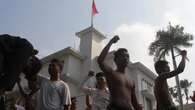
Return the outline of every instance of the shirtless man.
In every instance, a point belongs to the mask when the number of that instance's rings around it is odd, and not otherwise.
[[[171,98],[171,94],[170,96],[168,89],[167,79],[171,78],[179,74],[180,73],[182,73],[185,67],[185,60],[187,52],[184,50],[185,51],[181,51],[182,59],[177,69],[173,71],[170,72],[170,69],[167,61],[161,60],[162,61],[157,61],[154,66],[156,71],[159,76],[155,79],[155,83],[154,92],[157,102],[157,110],[177,110],[177,109],[174,104]]]
[[[118,36],[114,36],[106,46],[103,50],[98,58],[98,62],[101,69],[104,73],[107,81],[109,90],[110,90],[111,100],[110,104],[107,109],[110,110],[142,110],[142,107],[138,104],[135,93],[135,85],[131,82],[129,80],[126,76],[125,73],[125,68],[127,67],[129,60],[129,55],[127,50],[123,48],[118,49],[115,53],[114,56],[114,60],[117,67],[116,71],[115,69],[114,71],[110,66],[105,63],[105,58],[111,46],[119,40],[119,38]]]

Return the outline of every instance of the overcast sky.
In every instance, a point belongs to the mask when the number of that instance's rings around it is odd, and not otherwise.
[[[137,62],[139,61],[145,65],[153,71],[154,71],[153,64],[153,57],[148,56],[148,47],[151,42],[155,39],[155,32],[161,29],[165,29],[169,22],[169,21],[173,24],[180,24],[185,27],[184,31],[195,35],[195,16],[193,10],[195,10],[195,0],[95,0],[96,4],[99,14],[95,16],[94,22],[95,28],[107,36],[108,40],[114,35],[117,34],[119,35],[121,39],[118,44],[115,45],[114,48],[123,47],[128,48],[130,55],[130,60],[133,62]],[[75,33],[90,26],[91,4],[92,0],[0,0],[0,35],[5,33],[13,35],[21,36],[30,40],[35,47],[40,50],[39,56],[43,57],[57,51],[62,49],[68,46],[77,47],[78,45],[78,38],[76,38]],[[181,79],[186,78],[193,82],[192,86],[192,90],[195,90],[195,71],[192,66],[195,65],[195,47],[191,47],[193,48],[188,49],[188,56],[191,62],[187,62],[186,68],[184,72],[180,77]],[[168,81],[173,85],[175,80],[174,78]]]

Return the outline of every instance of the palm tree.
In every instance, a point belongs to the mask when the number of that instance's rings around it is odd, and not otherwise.
[[[189,87],[191,86],[192,82],[190,82],[186,79],[182,79],[184,80],[180,80],[180,84],[181,90],[182,88],[186,97],[186,102],[187,100],[186,104],[188,104],[189,96],[188,92],[189,94]]]
[[[175,56],[175,54],[174,52],[180,53],[180,47],[192,47],[192,43],[189,42],[193,40],[193,35],[192,35],[188,33],[184,33],[184,27],[179,25],[173,26],[169,23],[168,29],[166,30],[160,30],[157,32],[155,41],[150,44],[149,49],[149,55],[154,55],[154,60],[156,61],[161,59],[165,59],[165,56],[170,54],[168,53],[171,52],[172,59],[174,68],[175,70],[177,67]],[[180,105],[182,109],[180,110],[183,110],[183,105],[181,93],[179,82],[179,77],[177,76],[175,77],[176,81],[177,87],[179,97]]]

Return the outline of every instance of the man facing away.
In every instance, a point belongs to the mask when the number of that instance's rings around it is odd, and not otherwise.
[[[170,69],[167,61],[161,60],[156,62],[154,66],[155,66],[155,69],[158,75],[159,76],[155,79],[155,83],[154,92],[156,98],[157,104],[157,110],[177,110],[177,109],[174,104],[171,98],[171,94],[170,96],[168,89],[167,79],[171,78],[179,74],[180,73],[182,73],[185,67],[185,60],[187,53],[184,49],[183,51],[181,51],[182,58],[180,63],[177,69],[173,71],[170,72]]]
[[[60,75],[62,71],[63,67],[63,66],[62,62],[57,59],[52,59],[49,65],[48,70],[50,77],[50,79],[48,79],[41,77],[37,77],[39,78],[41,78],[37,80],[42,82],[40,82],[40,95],[39,99],[40,103],[38,105],[38,109],[36,110],[70,110],[71,100],[69,88],[68,84],[61,80],[60,79]]]
[[[110,110],[142,110],[142,107],[138,104],[135,93],[135,86],[125,75],[125,68],[127,67],[129,60],[129,55],[127,50],[123,48],[118,49],[114,54],[114,61],[117,67],[116,71],[115,69],[114,71],[110,66],[105,63],[105,58],[111,46],[119,40],[119,38],[118,36],[114,36],[109,42],[103,50],[98,58],[98,63],[101,69],[104,73],[107,81],[110,92],[111,97],[111,101],[110,104],[107,109]]]

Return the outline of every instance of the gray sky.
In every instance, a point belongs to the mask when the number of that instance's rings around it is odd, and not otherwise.
[[[173,24],[182,24],[185,28],[185,32],[191,33],[195,36],[195,16],[193,10],[195,10],[195,0],[95,0],[96,4],[99,14],[95,16],[94,24],[97,29],[108,36],[108,41],[113,35],[117,34],[120,35],[121,39],[113,48],[122,47],[128,48],[131,57],[131,61],[135,62],[139,61],[141,62],[153,71],[154,71],[153,64],[153,58],[148,56],[148,47],[150,43],[154,40],[155,32],[160,29],[165,29],[169,21]],[[75,33],[85,28],[89,27],[90,23],[91,5],[92,0],[0,0],[0,34],[8,33],[8,34],[21,36],[26,38],[31,41],[34,46],[39,49],[40,53],[38,55],[42,57],[59,50],[69,46],[75,47],[75,39],[77,44],[79,39],[75,37]],[[186,68],[184,72],[180,77],[181,79],[186,78],[193,82],[192,87],[195,91],[195,71],[192,66],[195,65],[195,55],[195,47],[191,47],[193,48],[188,49],[188,56],[190,60],[187,64]],[[174,85],[174,79],[169,80],[170,84]]]

